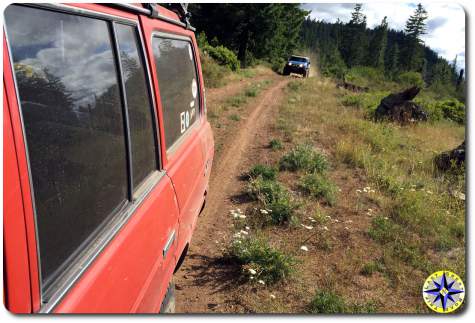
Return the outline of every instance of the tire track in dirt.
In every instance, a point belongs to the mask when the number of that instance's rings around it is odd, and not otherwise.
[[[243,124],[236,128],[234,136],[229,136],[222,147],[226,147],[218,159],[214,161],[213,169],[205,212],[199,219],[191,244],[190,249],[182,267],[176,274],[175,281],[177,287],[176,294],[176,313],[197,313],[210,312],[219,307],[219,312],[229,312],[225,308],[233,301],[227,298],[226,289],[230,287],[226,283],[226,276],[232,274],[229,267],[225,268],[218,261],[224,250],[219,242],[229,241],[231,221],[226,205],[229,201],[229,197],[233,187],[232,184],[238,180],[238,168],[254,138],[261,129],[270,122],[273,111],[281,101],[283,94],[283,89],[288,82],[289,78],[279,78],[275,84],[264,92],[257,100],[250,103],[256,105]]]

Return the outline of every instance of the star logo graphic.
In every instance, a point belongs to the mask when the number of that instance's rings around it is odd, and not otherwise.
[[[453,311],[461,305],[465,292],[463,284],[459,277],[451,272],[436,272],[427,279],[423,293],[434,296],[433,301],[426,297],[424,298],[428,306],[435,311],[444,313]],[[436,308],[441,308],[441,311]],[[440,303],[440,306],[437,304]]]

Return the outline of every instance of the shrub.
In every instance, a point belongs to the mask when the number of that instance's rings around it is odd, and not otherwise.
[[[376,83],[376,84],[380,84],[385,81],[384,74],[379,70],[375,68],[366,66],[356,66],[349,69],[345,76],[344,80],[349,83],[363,87],[369,87]]]
[[[267,283],[271,284],[287,278],[292,274],[295,261],[291,256],[285,254],[278,250],[271,247],[267,242],[262,239],[256,238],[246,238],[242,240],[233,241],[229,251],[229,256],[240,264],[243,270],[253,269],[256,273],[253,278],[263,280]]]
[[[223,85],[225,76],[231,72],[225,67],[221,66],[209,56],[204,53],[201,57],[202,71],[204,80],[206,87],[215,88]]]
[[[229,116],[229,119],[233,121],[240,121],[241,117],[240,116],[236,114],[233,114]]]
[[[456,99],[445,99],[447,100],[439,101],[437,104],[440,108],[443,114],[444,118],[458,123],[460,124],[464,124],[465,122],[465,105],[461,102]]]
[[[260,176],[250,180],[247,189],[248,195],[252,198],[260,201],[267,204],[280,199],[287,197],[289,193],[285,187],[277,181],[271,180],[265,180]]]
[[[321,290],[323,291],[317,291],[314,297],[308,306],[307,311],[311,313],[315,313],[334,314],[343,313],[347,311],[347,307],[343,298],[337,294],[331,291]]]
[[[424,85],[424,81],[421,74],[417,72],[416,72],[411,71],[402,73],[398,76],[398,80],[401,85],[405,87],[413,87],[411,86],[423,87]]]
[[[214,47],[210,45],[203,46],[203,51],[211,57],[220,65],[225,66],[231,70],[236,71],[240,69],[240,63],[236,55],[230,50],[222,45]]]
[[[303,191],[308,194],[316,198],[322,198],[330,205],[334,205],[336,199],[336,195],[337,187],[326,178],[319,174],[314,173],[312,174],[308,174],[303,177],[299,184]]]
[[[266,180],[259,176],[248,183],[247,192],[250,197],[261,202],[263,206],[266,210],[269,210],[267,214],[261,214],[264,223],[281,224],[288,222],[292,219],[294,212],[298,207],[297,203],[294,203],[288,190],[283,185],[276,181],[272,180]]]
[[[271,69],[275,72],[281,74],[282,74],[284,66],[285,66],[286,62],[286,60],[282,58],[276,58],[271,60]]]
[[[324,155],[318,152],[310,145],[305,144],[303,145],[298,145],[288,153],[281,158],[280,163],[280,168],[283,170],[295,171],[300,170],[304,170],[310,172],[316,172],[321,173],[325,172],[328,168],[328,163]]]
[[[384,244],[391,242],[396,240],[401,232],[401,228],[392,221],[386,217],[381,216],[377,216],[372,220],[372,224],[368,231],[369,236],[374,240]]]
[[[282,142],[278,139],[272,139],[269,143],[269,147],[273,150],[279,150],[283,148],[283,146]]]
[[[375,261],[371,261],[367,263],[363,266],[361,270],[361,274],[365,276],[370,276],[375,272],[384,272],[385,268],[384,265],[381,260],[377,260]]]
[[[260,164],[255,164],[248,173],[251,178],[256,178],[260,176],[265,180],[275,180],[278,172],[278,169],[274,167]]]

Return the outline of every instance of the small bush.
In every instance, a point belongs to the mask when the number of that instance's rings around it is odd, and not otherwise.
[[[303,145],[298,145],[288,153],[281,158],[280,163],[280,168],[283,170],[295,171],[300,170],[304,170],[310,172],[316,172],[321,173],[325,172],[328,168],[328,163],[324,155],[318,152],[310,145],[305,144]]]
[[[461,102],[456,99],[449,99],[438,102],[438,105],[442,111],[444,118],[458,123],[460,124],[464,124],[465,122],[465,111],[466,113],[465,105]]]
[[[233,114],[229,116],[229,119],[233,121],[240,121],[241,119],[241,117],[240,116],[236,114]]]
[[[239,94],[231,97],[230,97],[226,100],[226,104],[233,107],[239,107],[247,103],[247,97],[241,94]]]
[[[411,72],[406,72],[402,73],[398,76],[398,80],[400,84],[406,88],[414,86],[420,87],[424,87],[424,82],[421,74],[417,72],[409,71]]]
[[[299,81],[290,81],[287,85],[288,88],[292,91],[296,91],[300,89],[303,85],[303,82]]]
[[[269,147],[273,150],[279,150],[283,149],[283,145],[281,141],[278,139],[272,139],[269,143]]]
[[[252,167],[248,174],[252,178],[256,178],[260,176],[265,180],[275,180],[277,176],[278,170],[277,168],[270,166],[259,164],[257,164]]]
[[[234,241],[231,246],[229,252],[229,256],[240,264],[243,270],[250,269],[254,270],[256,273],[253,277],[258,280],[263,280],[267,283],[271,284],[287,278],[292,274],[295,261],[291,256],[285,254],[278,250],[271,247],[267,242],[262,239],[256,238],[247,238],[243,240]]]
[[[337,187],[326,178],[319,174],[314,173],[312,174],[308,174],[303,177],[299,184],[300,188],[307,194],[312,196],[316,198],[322,198],[330,205],[334,205],[336,198]]]
[[[240,69],[240,63],[236,55],[230,50],[222,45],[214,47],[210,45],[205,45],[202,51],[206,53],[211,57],[220,65],[225,66],[231,70],[236,71]]]
[[[366,66],[356,66],[348,70],[344,78],[346,82],[351,83],[358,86],[365,87],[371,87],[375,84],[382,84],[385,80],[384,73],[381,73],[381,71],[375,68]]]
[[[260,176],[250,180],[247,189],[248,195],[255,200],[258,200],[266,204],[288,197],[289,193],[283,185],[276,181],[272,180],[265,180]]]
[[[316,294],[308,306],[307,311],[310,313],[335,314],[344,313],[347,311],[347,307],[343,298],[337,294],[331,291],[321,290],[323,291],[317,291]]]
[[[245,91],[245,95],[249,97],[255,97],[257,96],[259,92],[257,88],[255,87],[250,87],[252,88],[247,88]]]
[[[259,176],[248,183],[247,192],[250,197],[261,202],[265,209],[270,211],[266,214],[261,214],[264,223],[281,224],[290,222],[296,209],[298,208],[298,204],[294,203],[288,190],[281,184],[273,180],[266,180]]]
[[[369,229],[368,233],[370,237],[374,240],[384,244],[394,241],[398,238],[401,230],[399,226],[389,219],[385,217],[381,216],[376,216],[372,221],[372,225]]]
[[[375,261],[371,261],[365,264],[361,270],[361,274],[365,276],[370,276],[374,273],[377,272],[384,272],[385,268],[383,263],[379,260]]]
[[[201,55],[201,59],[202,69],[203,76],[206,87],[215,88],[224,85],[224,80],[226,75],[230,74],[230,70],[225,67],[221,66],[217,63],[210,57],[204,54],[205,55]]]

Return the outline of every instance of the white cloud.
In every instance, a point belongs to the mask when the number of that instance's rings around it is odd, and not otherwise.
[[[436,3],[424,2],[422,3],[428,12],[428,18],[427,23],[428,29],[427,34],[422,37],[426,44],[447,60],[452,61],[457,54],[459,68],[465,68],[465,14],[463,8],[459,5],[451,3]],[[384,16],[387,16],[388,21],[390,28],[398,30],[403,30],[407,19],[414,11],[417,3],[391,2],[371,2],[363,4],[363,12],[367,17],[367,21],[368,27],[372,28],[380,23]],[[304,9],[312,11],[310,16],[319,20],[324,20],[328,22],[335,22],[338,18],[344,22],[348,22],[351,16],[354,4],[348,3],[309,3],[301,5]]]

